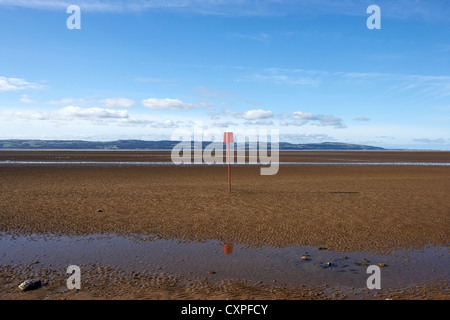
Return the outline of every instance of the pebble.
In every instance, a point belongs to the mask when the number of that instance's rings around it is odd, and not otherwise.
[[[378,263],[378,266],[381,267],[386,267],[387,265],[383,263]]]
[[[333,264],[331,262],[327,262],[326,265],[327,266],[331,266]]]
[[[19,289],[23,291],[33,290],[38,288],[41,286],[41,282],[40,279],[30,279],[25,281],[19,285]]]
[[[99,213],[103,212],[103,210],[101,209],[97,209],[98,214]]]
[[[301,259],[303,260],[307,260],[309,259],[305,256],[302,256]]]

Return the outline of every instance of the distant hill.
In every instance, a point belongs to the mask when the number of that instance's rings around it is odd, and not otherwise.
[[[172,150],[180,141],[163,140],[159,141],[129,140],[107,141],[60,140],[13,140],[0,140],[0,149],[73,149],[116,150],[140,150],[144,149],[151,150]],[[286,142],[279,142],[279,150],[384,150],[383,148],[371,146],[363,145],[334,142],[312,143],[306,144],[294,144]],[[203,148],[211,143],[212,142],[203,142]],[[268,147],[270,150],[270,143]]]
[[[355,144],[351,144],[335,142],[312,143],[306,144],[293,144],[285,142],[280,142],[279,147],[280,150],[385,150],[384,148],[372,146],[363,145]]]

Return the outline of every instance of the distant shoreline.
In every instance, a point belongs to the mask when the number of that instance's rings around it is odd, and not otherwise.
[[[171,150],[182,141],[163,140],[157,141],[131,140],[102,141],[66,140],[43,140],[21,139],[6,139],[0,141],[0,149],[5,150],[92,150],[119,150],[124,151],[129,150],[134,151],[141,150],[164,151]],[[296,144],[285,142],[278,142],[279,150],[287,151],[292,150],[296,151],[307,150],[325,150],[346,151],[355,150],[359,151],[366,150],[387,150],[379,147],[355,144],[351,144],[336,142],[309,143],[305,144]],[[201,144],[203,149],[214,141],[202,141]],[[200,142],[192,142],[191,146],[195,146]],[[247,141],[246,150],[250,147]],[[267,143],[268,148],[270,151],[270,143]]]

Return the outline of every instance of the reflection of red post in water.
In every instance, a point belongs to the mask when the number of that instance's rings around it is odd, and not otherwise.
[[[224,247],[224,253],[225,255],[230,254],[232,254],[233,248],[233,243],[225,243],[223,247]]]
[[[229,191],[231,194],[231,176],[230,157],[230,144],[233,143],[234,143],[233,134],[232,132],[225,132],[224,135],[224,143],[227,143],[228,147],[228,179]]]

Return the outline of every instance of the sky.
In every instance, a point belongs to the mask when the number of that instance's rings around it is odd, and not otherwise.
[[[331,0],[200,0],[110,1],[0,0],[0,139],[73,139],[109,141],[122,139],[169,140],[177,129],[194,130],[200,123],[206,138],[208,134],[222,135],[224,131],[255,130],[277,130],[280,140],[295,143],[338,142],[372,145],[387,148],[450,150],[450,0],[375,0],[371,1]],[[380,29],[369,29],[367,21],[372,22],[374,11],[366,11],[371,4],[380,7]],[[79,19],[72,20],[74,12],[66,10],[71,4],[80,7]],[[68,28],[68,21],[79,21],[80,29]]]

